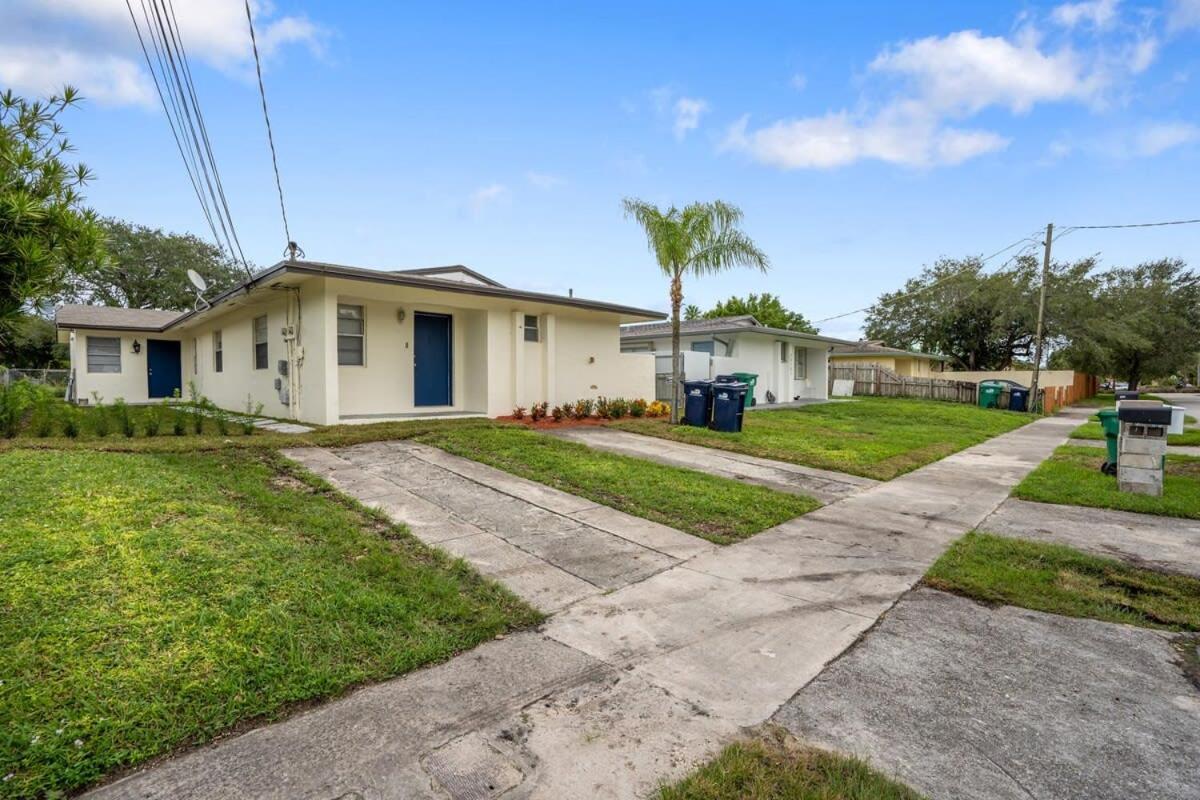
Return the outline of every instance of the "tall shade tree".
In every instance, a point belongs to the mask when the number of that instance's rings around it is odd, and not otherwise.
[[[732,296],[725,301],[719,302],[702,316],[710,319],[735,316],[750,315],[765,326],[785,330],[816,334],[818,330],[800,313],[786,308],[779,297],[765,291],[762,295],[752,293],[745,297]]]
[[[211,296],[238,285],[244,278],[241,266],[217,247],[190,234],[176,234],[116,219],[106,218],[100,223],[104,233],[107,255],[93,267],[74,274],[70,294],[74,299],[98,305],[179,310],[190,308],[195,301],[193,289],[187,277],[187,270],[193,269],[205,279]]]
[[[672,396],[671,421],[678,422],[683,388],[679,384],[680,316],[683,299],[683,276],[698,277],[740,267],[749,267],[766,272],[769,268],[769,259],[740,227],[743,215],[738,207],[720,200],[704,203],[692,203],[681,209],[672,206],[665,211],[650,203],[634,198],[627,198],[622,202],[626,217],[634,219],[645,232],[649,248],[662,272],[670,281],[669,295],[671,306],[672,340]]]
[[[102,252],[102,238],[93,212],[85,207],[80,190],[93,176],[83,163],[68,163],[68,154],[73,150],[60,121],[61,115],[81,99],[75,90],[68,88],[44,101],[22,99],[8,89],[0,95],[0,351],[11,342],[16,324],[26,309],[42,307],[62,292],[70,274],[97,260]]]

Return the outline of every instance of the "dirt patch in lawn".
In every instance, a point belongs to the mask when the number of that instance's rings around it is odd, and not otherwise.
[[[522,419],[518,419],[508,414],[508,416],[495,417],[496,421],[521,425],[525,427],[538,430],[549,429],[558,429],[580,427],[593,427],[604,426],[617,420],[595,417],[589,417],[581,419],[574,418],[557,421],[550,417],[545,417],[535,422],[529,415]],[[638,419],[630,415],[621,419]]]

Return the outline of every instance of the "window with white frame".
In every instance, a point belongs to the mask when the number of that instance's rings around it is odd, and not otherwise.
[[[540,342],[539,329],[539,316],[526,314],[524,317],[524,342]]]
[[[807,361],[806,348],[797,346],[793,348],[793,380],[807,380]]]
[[[117,337],[104,337],[88,336],[86,344],[87,348],[87,372],[92,373],[121,373],[121,339]]]
[[[338,304],[337,311],[338,357],[338,364],[344,366],[364,366],[365,348],[365,327],[364,306],[358,305]]]
[[[692,342],[690,346],[691,351],[696,352],[702,352],[711,355],[715,355],[715,341],[711,340],[696,341]]]
[[[199,362],[199,351],[198,338],[193,338],[192,345],[192,353],[193,357],[192,362],[192,368],[193,374],[198,376],[199,372],[198,368]]]
[[[269,356],[268,347],[268,317],[264,315],[253,319],[253,349],[254,369],[267,369]]]
[[[223,350],[222,331],[218,330],[213,332],[213,344],[214,366],[214,371],[218,373],[223,372]]]

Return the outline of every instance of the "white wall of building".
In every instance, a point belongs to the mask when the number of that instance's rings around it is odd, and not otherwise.
[[[315,276],[299,283],[299,293],[264,287],[191,319],[161,338],[181,341],[182,392],[187,396],[189,383],[219,406],[237,412],[262,402],[262,413],[323,424],[432,411],[484,413],[492,417],[510,413],[515,405],[529,406],[545,401],[553,405],[601,396],[654,399],[654,360],[651,355],[620,353],[620,319],[616,314],[485,296]],[[415,312],[448,314],[452,319],[452,405],[442,408],[416,407],[413,402],[413,322]],[[122,372],[115,374],[86,374],[86,334],[80,330],[70,348],[81,399],[96,391],[108,402],[120,396],[130,402],[147,402],[145,335],[99,331],[92,333],[122,338]],[[337,306],[340,302],[364,307],[364,365],[337,365]],[[253,320],[264,313],[268,318],[268,368],[254,369]],[[291,363],[292,380],[280,373],[279,362],[290,357],[284,330],[288,325],[297,332]],[[525,342],[524,315],[538,316],[539,341]],[[221,331],[224,370],[216,373],[213,332]],[[293,389],[286,403],[274,385],[276,378]],[[144,345],[139,356],[130,351],[135,337]]]
[[[684,374],[689,378],[712,378],[720,374],[744,372],[758,375],[754,398],[759,405],[767,403],[766,395],[769,390],[778,402],[790,401],[795,397],[822,399],[827,398],[828,348],[826,344],[751,332],[720,335],[713,356],[691,349],[693,342],[712,342],[712,335],[681,336]],[[663,372],[669,370],[671,341],[669,336],[651,341],[651,352],[657,356]],[[807,378],[796,380],[792,350],[793,346],[801,346],[806,354]]]

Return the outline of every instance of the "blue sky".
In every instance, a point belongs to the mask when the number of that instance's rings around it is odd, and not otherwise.
[[[690,282],[685,299],[704,307],[732,293],[772,291],[813,320],[864,306],[939,257],[990,253],[1042,227],[1200,217],[1195,188],[1200,158],[1200,1],[1046,3],[809,3],[399,4],[280,1],[255,6],[291,230],[310,258],[364,266],[399,267],[465,263],[511,286],[666,308],[666,289],[635,226],[621,217],[620,198],[633,195],[666,205],[720,197],[744,208],[746,228],[773,259],[769,275],[739,272]],[[141,62],[123,0],[9,0],[0,11],[0,84],[31,94],[71,80],[90,98],[66,123],[81,156],[98,174],[87,199],[101,213],[203,236],[207,230]],[[174,0],[214,147],[247,256],[263,266],[279,259],[285,244],[239,0]],[[1173,255],[1200,267],[1200,225],[1138,232],[1077,232],[1055,245],[1063,259],[1098,254],[1108,266]],[[832,335],[856,336],[860,317],[823,324]]]

